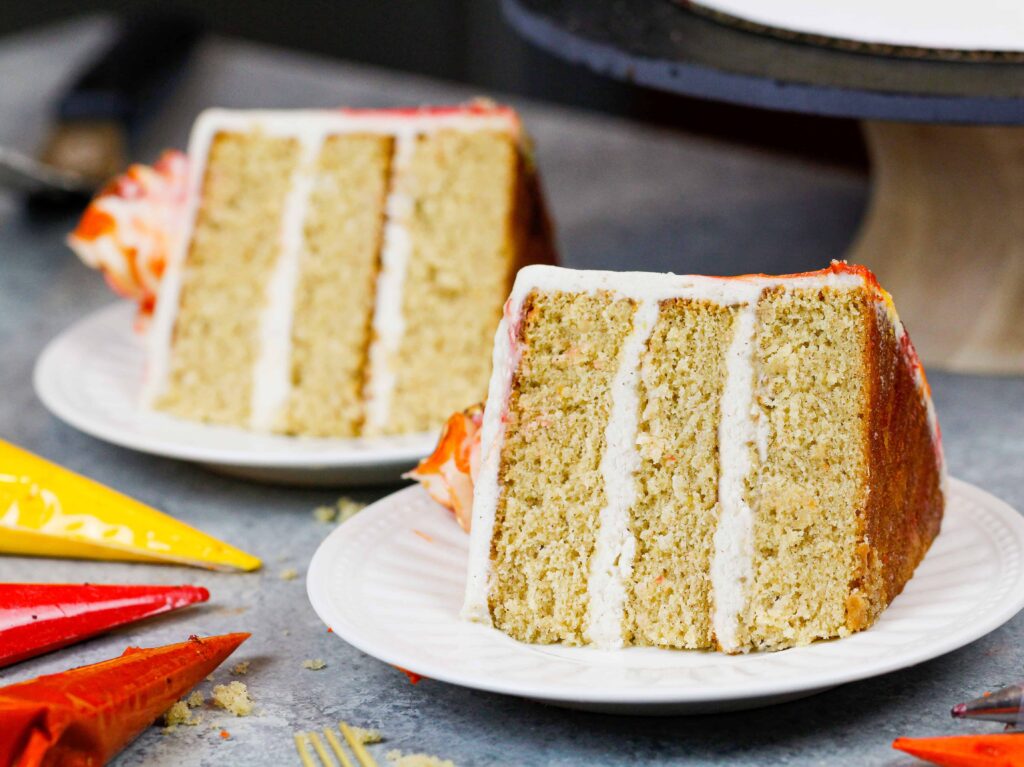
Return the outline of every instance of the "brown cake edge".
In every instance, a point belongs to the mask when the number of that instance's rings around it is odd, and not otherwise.
[[[917,360],[907,336],[899,335],[883,305],[877,299],[866,306],[865,368],[868,372],[867,418],[864,429],[869,471],[867,500],[859,518],[858,565],[847,602],[847,628],[854,632],[868,627],[905,587],[940,529],[944,506],[940,449],[932,435],[923,376],[918,380]]]

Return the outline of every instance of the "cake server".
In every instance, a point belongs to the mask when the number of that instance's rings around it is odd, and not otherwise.
[[[0,147],[0,186],[31,194],[34,200],[59,203],[75,201],[91,194],[126,164],[128,137],[140,121],[166,93],[187,60],[199,37],[200,28],[189,16],[160,13],[137,16],[124,22],[112,45],[93,61],[56,104],[53,128],[35,158],[8,147]]]

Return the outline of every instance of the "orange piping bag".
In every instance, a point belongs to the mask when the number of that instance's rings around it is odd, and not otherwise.
[[[178,700],[206,677],[249,637],[247,632],[202,638],[192,637],[186,642],[149,649],[129,648],[118,658],[0,688],[0,764],[16,767],[56,766],[65,767],[98,767],[109,761]]]
[[[249,571],[261,567],[259,559],[195,529],[155,509],[0,439],[0,553],[126,561],[175,563],[220,570],[236,569]]]
[[[194,586],[108,585],[76,584],[0,583],[0,668],[75,643],[113,628],[198,602],[205,602],[210,596],[206,588]]]
[[[1001,734],[969,735],[929,738],[898,738],[892,743],[892,747],[942,767],[1024,767],[1024,734]]]

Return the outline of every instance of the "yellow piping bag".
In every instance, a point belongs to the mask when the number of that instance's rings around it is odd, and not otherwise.
[[[256,570],[262,565],[259,559],[210,536],[153,508],[4,441],[0,439],[0,553],[22,555],[181,564],[220,570]]]

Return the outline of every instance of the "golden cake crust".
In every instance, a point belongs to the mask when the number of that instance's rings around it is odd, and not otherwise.
[[[864,365],[870,385],[868,396],[868,417],[863,434],[869,461],[868,496],[860,521],[859,566],[847,603],[847,626],[851,631],[866,628],[903,589],[940,529],[944,506],[941,472],[941,448],[937,432],[933,438],[926,402],[927,384],[908,335],[896,333],[891,318],[880,306],[869,314]]]

